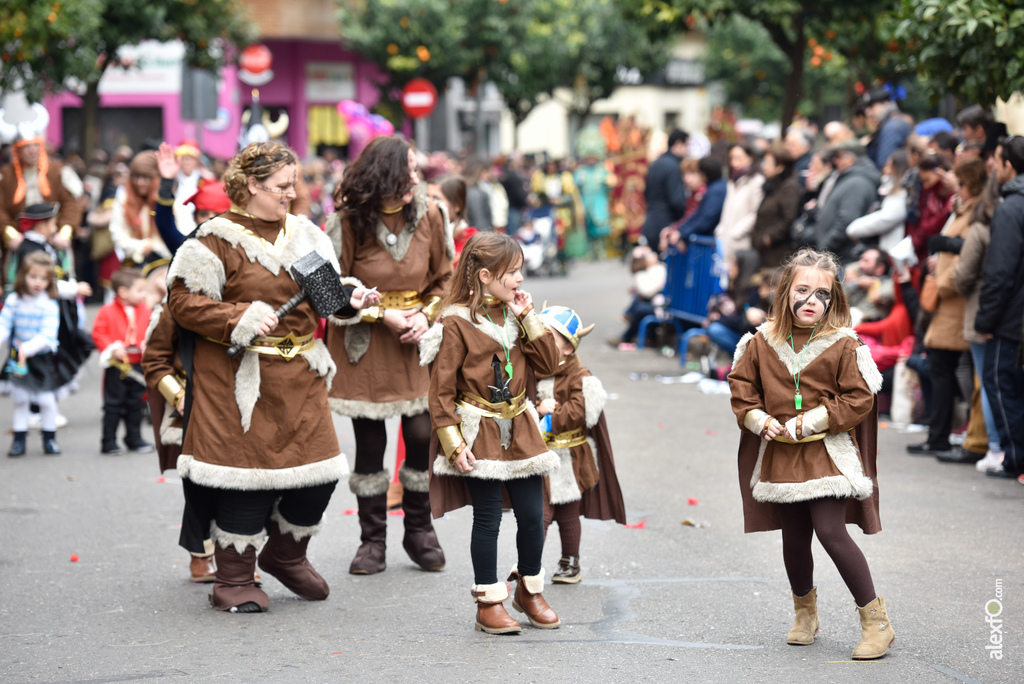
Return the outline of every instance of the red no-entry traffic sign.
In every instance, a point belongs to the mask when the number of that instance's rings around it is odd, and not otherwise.
[[[402,105],[405,112],[410,118],[417,119],[429,116],[437,106],[438,94],[436,88],[430,81],[422,78],[417,78],[410,81],[404,88],[402,92]]]

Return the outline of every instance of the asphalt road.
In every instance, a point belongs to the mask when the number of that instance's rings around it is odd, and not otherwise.
[[[143,681],[194,682],[634,682],[1024,682],[1023,488],[1014,481],[987,479],[970,468],[907,455],[903,447],[921,437],[882,429],[879,459],[883,533],[869,537],[852,531],[870,563],[876,587],[886,597],[898,641],[888,657],[878,662],[851,662],[860,629],[853,601],[826,554],[815,544],[821,632],[813,646],[795,648],[784,643],[793,611],[777,532],[743,535],[735,456],[738,433],[726,396],[702,394],[695,385],[663,384],[655,376],[680,376],[678,361],[653,352],[617,352],[604,339],[620,330],[629,274],[619,263],[579,264],[570,278],[526,281],[536,299],[571,306],[598,328],[581,346],[581,358],[613,396],[606,410],[631,527],[584,520],[582,545],[583,581],[575,586],[549,586],[545,594],[564,624],[554,632],[527,627],[520,635],[490,636],[473,631],[472,574],[468,550],[471,514],[467,508],[434,522],[449,562],[442,573],[419,572],[401,550],[402,518],[389,518],[388,570],[378,576],[358,577],[346,573],[359,536],[354,497],[342,484],[327,511],[325,531],[311,543],[310,558],[332,587],[328,601],[313,604],[294,597],[273,578],[265,578],[271,609],[262,615],[228,615],[208,606],[209,587],[188,582],[188,554],[176,546],[181,507],[180,483],[172,470],[160,481],[155,455],[99,455],[100,369],[92,363],[80,392],[61,405],[71,424],[58,433],[64,456],[42,457],[38,433],[31,434],[27,459],[0,458],[0,681],[97,683]],[[1002,605],[1003,660],[991,659],[985,605],[998,597]],[[514,565],[514,521],[510,513],[503,524],[498,567]],[[340,444],[351,460],[353,443],[348,420],[338,420]],[[550,575],[559,559],[556,534],[545,549],[545,566]],[[10,412],[10,398],[0,398],[0,412]]]

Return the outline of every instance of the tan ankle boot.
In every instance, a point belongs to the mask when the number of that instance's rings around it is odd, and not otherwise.
[[[853,652],[852,658],[856,660],[876,659],[885,656],[895,641],[895,632],[888,617],[884,597],[879,596],[865,607],[858,607],[862,630],[861,640]]]
[[[812,588],[805,596],[800,597],[793,594],[795,617],[793,626],[787,636],[787,643],[794,645],[808,645],[813,644],[815,635],[819,632],[820,622],[818,616],[816,604],[816,588]]]
[[[521,631],[520,624],[510,617],[504,608],[503,603],[509,596],[507,585],[502,581],[491,585],[474,585],[471,593],[477,605],[477,612],[475,626],[476,630],[491,634],[517,633]]]
[[[521,575],[517,569],[513,569],[507,581],[517,581],[513,602],[514,609],[526,614],[531,624],[535,627],[546,629],[554,629],[560,626],[560,620],[555,612],[547,603],[542,594],[544,579],[544,572],[543,568],[538,575],[528,576]]]

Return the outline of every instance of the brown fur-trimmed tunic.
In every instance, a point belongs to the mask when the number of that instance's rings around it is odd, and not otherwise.
[[[182,418],[174,412],[174,408],[159,391],[159,383],[167,376],[184,377],[184,370],[178,352],[177,328],[171,315],[164,315],[163,304],[155,306],[151,316],[142,363],[145,374],[157,451],[161,472],[176,468],[177,459],[181,452],[182,434]]]
[[[776,345],[764,338],[764,324],[754,335],[748,334],[738,344],[729,382],[732,393],[732,407],[743,433],[740,448],[740,483],[744,501],[746,532],[778,528],[777,514],[757,504],[789,503],[830,497],[851,499],[848,521],[858,523],[868,533],[879,531],[877,482],[875,478],[875,434],[877,430],[874,395],[881,386],[881,378],[867,350],[850,328],[810,339],[811,329],[794,327],[793,342]],[[802,413],[824,405],[828,414],[827,436],[821,440],[798,444],[761,440],[744,425],[748,412],[761,409],[783,423],[798,415],[794,403],[795,385],[793,375],[800,369],[800,390],[803,398]]]
[[[421,366],[417,345],[400,343],[400,336],[380,321],[369,323],[354,319],[332,319],[327,332],[327,346],[344,381],[334,385],[329,393],[332,410],[342,415],[380,420],[397,415],[412,416],[426,411],[429,376],[427,369]],[[444,295],[452,272],[451,259],[454,252],[449,228],[437,206],[421,191],[414,193],[415,217],[413,224],[401,227],[395,245],[387,245],[386,238],[390,231],[380,222],[375,237],[357,241],[348,219],[334,214],[325,229],[336,251],[344,282],[369,288],[376,286],[381,292],[406,290],[419,292],[422,299]]]
[[[504,325],[505,340],[512,343],[509,353],[513,371],[509,387],[514,397],[526,390],[528,363],[537,373],[550,374],[557,370],[560,355],[552,332],[546,328],[543,335],[532,341],[522,334],[518,319],[510,313],[505,324],[501,304],[487,309],[496,326],[483,315],[474,324],[466,306],[449,306],[420,342],[422,364],[432,363],[430,379],[430,411],[433,430],[460,424],[463,437],[477,461],[473,470],[464,475],[456,470],[439,450],[435,436],[432,451],[436,454],[431,467],[430,496],[433,515],[437,517],[470,503],[463,477],[473,477],[503,481],[545,474],[558,465],[558,456],[547,448],[537,426],[537,415],[532,403],[527,405],[527,410],[512,419],[510,447],[502,448],[500,429],[497,421],[457,406],[455,402],[458,391],[470,392],[489,401],[494,377],[492,361],[496,354],[504,366],[504,353],[498,326]]]
[[[289,273],[290,264],[314,250],[338,266],[328,238],[306,218],[287,215],[287,235],[280,235],[280,225],[231,212],[206,223],[179,248],[168,274],[169,293],[168,308],[180,326],[195,333],[191,408],[178,467],[180,475],[207,487],[247,490],[292,489],[337,481],[348,473],[346,460],[340,452],[327,400],[327,390],[335,374],[335,366],[321,341],[309,352],[288,361],[282,357],[246,351],[234,360],[226,356],[227,345],[250,340],[264,316],[299,292],[299,287]],[[319,320],[310,303],[303,302],[281,320],[271,336],[306,335],[315,332]]]

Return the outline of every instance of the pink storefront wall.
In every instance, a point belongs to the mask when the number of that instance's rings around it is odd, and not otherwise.
[[[289,145],[304,157],[314,153],[307,143],[307,112],[311,105],[338,104],[334,102],[310,101],[306,99],[305,68],[306,62],[351,62],[355,63],[356,99],[369,109],[380,99],[378,87],[380,71],[373,64],[360,60],[358,56],[334,43],[324,43],[269,40],[265,43],[272,53],[274,78],[259,88],[261,103],[269,107],[287,107],[290,123],[286,136]],[[222,86],[218,94],[219,106],[230,111],[231,123],[225,131],[215,132],[203,127],[202,146],[206,154],[227,159],[236,153],[241,113],[251,102],[252,87],[240,82],[237,77],[237,69],[232,66],[224,69]],[[181,120],[180,115],[180,94],[175,93],[101,95],[100,107],[161,107],[163,114],[163,136],[171,145],[178,145],[183,139],[196,137],[195,122]],[[44,104],[51,115],[47,138],[58,147],[63,143],[63,107],[81,107],[81,98],[70,92],[47,97]]]

